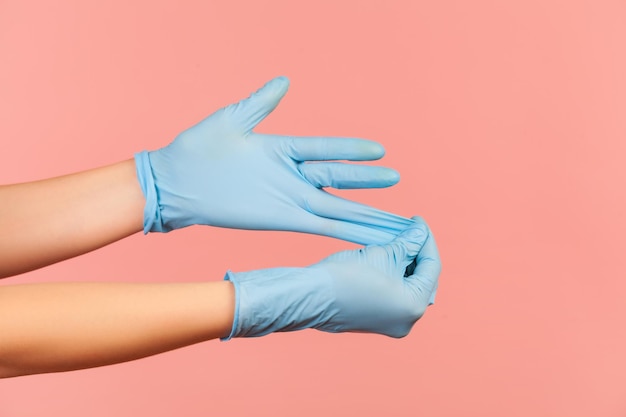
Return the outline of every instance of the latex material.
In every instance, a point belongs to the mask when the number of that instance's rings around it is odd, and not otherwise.
[[[275,108],[288,89],[289,83],[285,77],[278,77],[245,100],[221,109],[196,125],[183,132],[167,147],[151,152],[142,152],[135,155],[138,178],[145,196],[144,232],[165,232],[195,224],[244,229],[296,231],[330,236],[362,244],[387,243],[410,223],[409,219],[334,196],[320,188],[329,186],[340,188],[366,188],[385,187],[395,184],[399,179],[398,173],[390,168],[328,161],[339,160],[361,161],[376,160],[383,156],[385,150],[378,143],[362,139],[321,137],[298,137],[257,134],[251,130]]]
[[[235,317],[231,334],[228,338],[262,336],[272,332],[289,331],[312,328],[328,332],[365,332],[382,334],[393,337],[402,337],[408,334],[413,325],[424,313],[427,306],[433,302],[441,266],[435,241],[426,224],[416,217],[414,223],[389,244],[368,246],[363,249],[339,252],[308,268],[278,268],[239,273],[228,272],[225,278],[234,284],[236,297]],[[409,276],[405,276],[406,267],[415,260],[415,268]]]

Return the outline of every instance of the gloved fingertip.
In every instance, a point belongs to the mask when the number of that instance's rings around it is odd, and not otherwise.
[[[288,78],[284,76],[279,76],[274,78],[266,83],[257,93],[264,92],[270,92],[281,98],[287,91],[289,87],[290,83]]]
[[[385,154],[385,148],[379,143],[374,141],[368,140],[361,140],[361,146],[363,146],[365,151],[364,153],[367,154],[368,158],[373,160],[382,158]]]
[[[423,244],[428,236],[429,232],[426,224],[422,222],[423,223],[414,223],[407,229],[398,236],[407,240],[412,243]]]
[[[384,168],[384,171],[380,169],[381,175],[381,183],[385,183],[384,184],[389,186],[397,184],[400,180],[400,176],[399,172],[393,169],[389,168]]]
[[[289,81],[289,78],[287,76],[281,75],[276,77],[272,80],[280,81],[281,83],[285,83],[285,81],[288,85]]]
[[[417,215],[413,216],[412,215],[411,220],[415,223],[426,225],[426,223],[424,219],[420,216]]]
[[[243,121],[243,125],[244,131],[250,131],[268,115],[275,109],[287,91],[289,86],[289,80],[285,77],[280,76],[268,81],[265,85],[252,94],[246,99],[234,105],[235,113],[239,116],[239,120]]]

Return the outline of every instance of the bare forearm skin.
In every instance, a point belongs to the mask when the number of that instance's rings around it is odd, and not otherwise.
[[[0,378],[32,374],[67,371],[101,366],[133,360],[219,337],[225,337],[231,332],[234,310],[234,289],[228,281],[201,283],[145,284],[121,283],[61,283],[0,286]]]
[[[106,365],[133,360],[230,334],[234,310],[234,291],[230,282],[208,282],[203,283],[148,284],[114,283],[61,283],[0,286],[0,377],[67,371]],[[145,199],[137,179],[134,159],[66,176],[28,183],[0,186],[0,278],[22,273],[89,252],[142,230]]]
[[[16,275],[89,252],[142,230],[145,200],[136,176],[134,160],[127,160],[116,164],[65,176],[28,183],[0,186],[0,278]]]

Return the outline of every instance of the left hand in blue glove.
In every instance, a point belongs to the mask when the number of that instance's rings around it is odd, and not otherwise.
[[[385,187],[395,184],[399,178],[396,171],[387,168],[327,161],[336,160],[366,161],[378,159],[384,155],[384,148],[377,143],[360,139],[297,137],[257,134],[251,130],[275,108],[288,89],[288,80],[282,76],[271,81],[247,99],[219,110],[198,124],[181,133],[170,145],[157,151],[140,153],[135,156],[138,176],[146,199],[144,215],[144,232],[164,232],[196,224],[245,229],[296,231],[330,236],[362,244],[387,243],[410,223],[409,219],[336,197],[320,189],[329,186],[340,188],[368,188]]]
[[[339,252],[308,268],[278,268],[239,273],[228,272],[225,278],[234,284],[236,301],[233,327],[229,338],[262,336],[272,332],[289,331],[312,328],[328,332],[361,332],[376,333],[394,337],[406,336],[414,324],[424,313],[427,306],[433,303],[441,266],[438,251],[433,237],[425,223],[420,218],[414,218],[414,223],[389,244],[368,246],[362,249]],[[414,262],[415,266],[406,277],[407,266]]]

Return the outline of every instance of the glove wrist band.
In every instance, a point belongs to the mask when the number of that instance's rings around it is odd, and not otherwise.
[[[158,198],[154,179],[150,162],[149,154],[146,150],[134,155],[137,177],[146,201],[144,208],[143,224],[144,228],[144,234],[151,232],[162,232],[161,226],[162,222],[161,216],[158,207]]]

